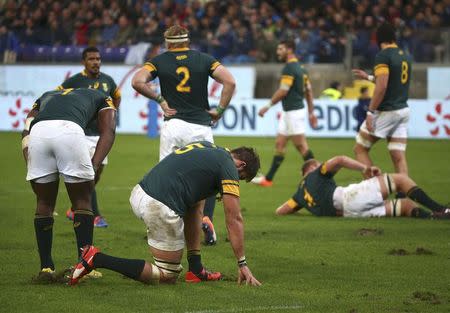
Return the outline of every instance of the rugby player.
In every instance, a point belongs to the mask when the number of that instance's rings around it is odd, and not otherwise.
[[[22,147],[24,156],[27,163],[27,178],[36,196],[37,203],[34,224],[41,265],[41,273],[53,273],[55,268],[51,254],[54,222],[53,213],[58,192],[59,180],[59,175],[63,176],[68,194],[74,209],[73,225],[76,237],[78,255],[82,254],[80,248],[88,244],[92,244],[94,218],[91,207],[91,197],[94,186],[95,173],[110,150],[114,142],[116,109],[111,98],[103,93],[93,89],[71,89],[56,91],[50,91],[43,94],[35,103],[26,120],[26,125],[22,135]],[[99,140],[92,159],[88,148],[85,142],[84,132],[90,120],[95,116],[98,120]]]
[[[177,149],[150,170],[131,192],[130,203],[136,216],[144,221],[148,230],[148,243],[155,262],[150,264],[144,260],[124,259],[101,253],[99,249],[91,245],[85,247],[80,261],[76,266],[71,278],[71,284],[77,284],[79,279],[95,268],[107,268],[144,283],[175,283],[182,269],[181,262],[184,247],[186,243],[190,270],[185,274],[185,281],[192,283],[220,280],[221,273],[207,271],[202,265],[200,253],[202,215],[205,199],[218,193],[222,196],[228,235],[238,266],[238,282],[256,286],[261,284],[252,274],[247,265],[244,248],[244,231],[239,199],[239,179],[249,181],[256,175],[259,168],[259,157],[252,148],[242,147],[229,151],[206,141],[200,141]]]
[[[220,119],[229,104],[235,89],[235,82],[234,78],[227,68],[210,55],[189,49],[189,33],[187,29],[178,25],[168,28],[164,35],[168,51],[157,56],[145,63],[143,67],[135,74],[132,80],[132,86],[139,93],[158,102],[164,112],[164,123],[161,128],[159,160],[161,160],[178,148],[195,141],[203,141],[214,142],[211,127],[212,123]],[[211,245],[216,243],[216,236],[212,222],[215,203],[215,195],[206,200],[203,225],[202,226],[205,232],[205,243]],[[211,110],[208,101],[208,80],[210,76],[223,86],[218,108]],[[161,96],[152,89],[148,82],[157,78],[158,76],[161,88]]]
[[[314,114],[313,109],[313,96],[312,89],[307,70],[303,66],[298,60],[294,54],[295,48],[295,42],[288,40],[280,42],[277,48],[278,59],[286,63],[282,71],[279,89],[273,95],[268,104],[260,109],[258,114],[263,117],[269,109],[281,100],[283,109],[278,126],[278,132],[275,144],[275,152],[270,169],[266,175],[256,177],[252,182],[261,186],[268,187],[272,186],[274,176],[285,157],[287,143],[290,138],[302,156],[305,161],[314,158],[313,152],[309,149],[305,135],[305,121],[306,111],[304,107],[304,100],[305,98],[308,106],[308,116],[310,124],[314,129],[317,125],[317,119]]]
[[[303,179],[300,183],[296,192],[289,200],[276,209],[276,214],[281,215],[289,214],[305,208],[315,216],[371,217],[392,216],[390,217],[406,216],[424,218],[450,218],[450,210],[432,199],[410,178],[405,174],[398,173],[392,174],[381,174],[380,169],[374,166],[369,166],[345,156],[337,156],[327,161],[322,164],[314,159],[305,162],[302,168]],[[365,177],[372,177],[359,183],[349,185],[345,187],[337,186],[333,176],[342,168],[345,168],[362,172]],[[401,191],[406,194],[409,199],[401,199],[387,200],[388,196],[396,191]],[[431,212],[422,208],[418,207],[417,203],[427,207]]]
[[[57,87],[57,90],[72,88],[91,88],[96,89],[111,97],[116,108],[120,106],[121,96],[120,91],[112,77],[100,71],[101,63],[101,58],[99,50],[95,47],[88,47],[82,51],[82,63],[84,67],[83,71],[70,77]],[[89,123],[85,131],[87,142],[91,156],[94,154],[99,138],[99,132],[96,119],[95,119]],[[101,216],[98,205],[95,187],[92,194],[92,210],[95,216],[94,223],[94,227],[107,227],[108,225],[105,219]],[[108,159],[106,156],[96,173],[95,180],[95,184],[97,184],[99,180],[104,167],[108,163]],[[67,210],[66,215],[70,220],[73,220],[73,210],[71,208]]]

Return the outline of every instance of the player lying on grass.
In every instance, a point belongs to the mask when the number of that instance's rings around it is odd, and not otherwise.
[[[182,269],[181,262],[184,247],[186,243],[188,257],[189,269],[185,277],[186,282],[212,281],[221,279],[221,273],[208,271],[202,266],[200,253],[201,235],[201,226],[205,201],[208,197],[221,193],[229,239],[237,260],[238,270],[238,281],[254,286],[261,285],[247,266],[244,251],[244,231],[239,200],[239,179],[250,181],[256,174],[260,166],[259,157],[253,149],[242,147],[229,151],[205,141],[190,144],[176,150],[158,163],[134,188],[131,194],[130,203],[135,214],[146,223],[150,250],[154,258],[154,264],[142,260],[124,259],[102,254],[95,246],[86,246],[80,259],[71,276],[71,284],[76,284],[80,278],[96,268],[107,268],[144,283],[175,283]]]
[[[407,216],[423,218],[450,218],[450,210],[432,199],[410,178],[404,174],[381,174],[380,169],[374,166],[368,167],[357,161],[346,156],[337,156],[321,164],[322,163],[314,159],[305,162],[302,168],[303,179],[293,197],[276,209],[276,214],[281,215],[291,214],[304,207],[314,215],[320,216],[369,217],[392,216]],[[365,177],[372,177],[359,183],[349,185],[345,187],[337,186],[333,176],[342,168],[361,171]],[[388,196],[397,191],[404,192],[409,199],[401,199],[387,200]],[[419,208],[416,202],[430,209],[431,211]]]

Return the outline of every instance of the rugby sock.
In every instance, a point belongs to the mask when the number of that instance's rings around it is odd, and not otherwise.
[[[187,256],[189,267],[189,271],[193,272],[195,274],[199,274],[202,272],[203,268],[203,266],[201,262],[201,258],[200,251],[198,250],[190,250],[187,252]]]
[[[206,199],[203,214],[204,216],[208,216],[212,223],[213,220],[213,217],[215,205],[216,198],[217,197],[213,196]]]
[[[93,263],[94,268],[105,268],[119,273],[132,279],[137,280],[140,276],[144,268],[145,264],[145,260],[120,258],[111,256],[102,253],[98,253],[94,256]]]
[[[312,149],[311,151],[310,149],[306,151],[305,155],[303,155],[303,160],[306,161],[311,160],[309,159],[314,159],[314,155],[312,151]]]
[[[41,269],[46,268],[50,268],[54,271],[54,264],[51,255],[52,244],[54,217],[48,217],[36,216],[34,220],[34,225],[39,254],[41,265]]]
[[[97,197],[96,190],[94,189],[91,196],[91,201],[92,211],[94,215],[94,217],[99,216],[100,216],[99,210],[98,207]]]
[[[406,194],[400,191],[398,191],[395,196],[395,198],[400,199],[406,198]]]
[[[429,211],[419,207],[412,209],[411,213],[411,217],[418,218],[430,218],[432,215],[433,214]]]
[[[283,161],[284,159],[284,155],[275,155],[273,158],[270,170],[269,171],[265,177],[267,181],[272,181],[276,172]]]
[[[76,237],[77,245],[78,257],[82,256],[81,255],[81,251],[80,249],[86,245],[92,245],[93,239],[94,217],[90,211],[80,210],[76,210],[74,213],[74,218],[73,225]]]
[[[428,208],[433,211],[442,211],[445,207],[442,205],[436,202],[427,195],[420,187],[416,186],[414,187],[413,187],[408,191],[406,195],[412,200]]]

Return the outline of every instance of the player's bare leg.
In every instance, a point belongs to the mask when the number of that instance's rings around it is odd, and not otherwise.
[[[407,163],[405,150],[406,150],[407,138],[388,138],[388,147],[389,151],[396,173],[400,173],[408,175],[408,167]]]
[[[431,212],[420,208],[418,206],[415,202],[411,200],[406,198],[407,199],[401,199],[385,200],[386,216],[394,216],[412,217],[427,218],[431,217]],[[395,209],[395,215],[393,214]]]
[[[369,152],[373,144],[377,142],[379,138],[362,131],[361,130],[358,134],[356,139],[356,143],[353,149],[354,154],[356,160],[364,164],[369,167],[373,165],[373,163],[370,157]],[[369,177],[365,177],[363,178],[367,178]]]
[[[72,183],[65,183],[68,194],[71,201],[74,212],[74,216],[73,225],[76,237],[78,256],[81,256],[81,248],[87,245],[92,245],[93,237],[93,228],[94,218],[91,207],[91,196],[94,186],[94,181],[86,181],[88,182]]]
[[[37,204],[35,213],[34,226],[41,266],[41,270],[46,269],[54,270],[54,265],[51,254],[53,233],[53,226],[54,222],[53,213],[55,206],[57,195],[58,194],[59,180],[47,183],[38,183],[31,181],[32,189],[36,196]]]
[[[309,148],[306,138],[304,134],[300,134],[302,135],[295,135],[291,136],[291,139],[293,143],[296,148],[300,153],[305,161],[315,158],[312,152]]]

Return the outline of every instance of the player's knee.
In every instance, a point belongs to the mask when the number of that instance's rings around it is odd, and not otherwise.
[[[155,264],[151,264],[152,268],[151,283],[161,283],[172,284],[176,282],[183,268],[180,263],[169,262],[155,258],[154,261]]]
[[[369,150],[370,150],[373,144],[369,139],[365,138],[359,133],[358,133],[356,137],[356,143],[353,149],[353,150],[355,154],[368,151]]]

